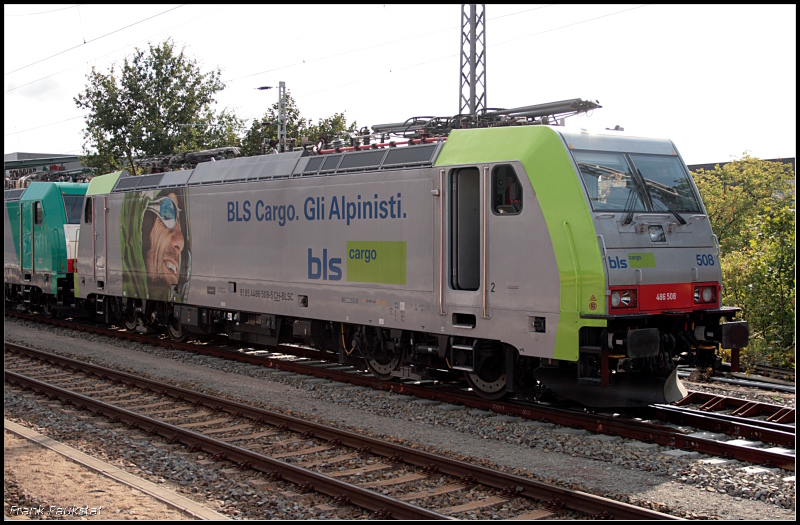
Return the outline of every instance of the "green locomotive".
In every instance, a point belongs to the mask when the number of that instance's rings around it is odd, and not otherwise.
[[[11,301],[21,306],[41,308],[47,316],[53,316],[59,308],[71,307],[74,303],[73,286],[73,277],[78,245],[81,213],[84,197],[88,188],[88,183],[47,182],[32,182],[27,188],[4,190],[5,209],[4,232],[4,276],[6,305]]]

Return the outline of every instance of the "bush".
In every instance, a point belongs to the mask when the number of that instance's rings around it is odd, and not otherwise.
[[[795,354],[795,208],[794,175],[792,165],[755,159],[745,154],[743,158],[708,171],[701,170],[693,176],[706,206],[712,228],[719,237],[721,252],[720,260],[723,277],[722,305],[741,307],[743,317],[750,325],[750,346],[741,353],[742,365],[759,363],[794,368]]]

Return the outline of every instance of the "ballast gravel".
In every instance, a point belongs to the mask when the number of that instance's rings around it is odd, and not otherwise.
[[[356,431],[525,476],[690,519],[795,520],[796,489],[794,472],[677,451],[656,445],[444,404],[436,404],[397,394],[366,389],[224,360],[25,322],[6,318],[4,340],[83,359],[92,363],[231,398],[287,414]],[[332,516],[302,501],[261,500],[252,486],[224,478],[215,467],[202,468],[180,456],[142,442],[120,438],[113,430],[55,415],[37,402],[5,389],[4,404],[6,418],[18,417],[65,438],[78,432],[92,434],[128,459],[150,480],[173,483],[188,492],[207,491],[215,486],[214,494],[228,493],[229,497],[215,501],[215,508],[236,518],[287,519],[324,519]],[[794,406],[794,395],[767,393],[746,394],[762,401]],[[492,519],[492,511],[476,517]],[[691,389],[701,390],[704,385],[692,384]],[[109,452],[98,450],[100,457]]]

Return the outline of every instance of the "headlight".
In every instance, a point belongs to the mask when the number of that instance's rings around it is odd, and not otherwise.
[[[611,293],[611,306],[615,308],[628,308],[637,306],[636,295],[636,290],[616,290]]]
[[[666,242],[665,234],[662,226],[658,225],[651,225],[648,229],[651,240],[651,242]]]
[[[715,287],[711,286],[705,286],[701,287],[694,287],[694,301],[696,304],[700,304],[716,302],[716,291]]]

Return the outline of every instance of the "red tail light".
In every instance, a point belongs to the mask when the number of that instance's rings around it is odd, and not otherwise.
[[[717,302],[717,292],[715,286],[695,286],[694,289],[694,304],[711,304]]]

